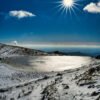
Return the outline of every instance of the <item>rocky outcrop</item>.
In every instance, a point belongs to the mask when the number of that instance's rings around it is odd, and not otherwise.
[[[78,80],[76,83],[81,86],[88,85],[90,85],[96,83],[95,78],[99,78],[97,77],[100,76],[100,65],[99,65],[95,67],[93,67],[89,69],[85,72],[83,74],[79,75]]]
[[[94,58],[99,59],[100,59],[100,55],[99,55]]]

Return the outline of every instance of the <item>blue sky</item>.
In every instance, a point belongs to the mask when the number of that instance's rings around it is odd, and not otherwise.
[[[63,2],[63,0],[0,0],[0,42],[8,42],[15,41],[15,40],[19,42],[44,42],[87,42],[91,42],[91,43],[95,42],[99,43],[100,41],[100,2],[97,0],[76,0],[78,1],[73,0],[79,5],[76,5],[77,8],[74,7],[75,15],[71,9],[71,15],[68,9],[67,15],[65,11],[63,13],[63,9],[60,10],[60,7],[58,7],[60,4],[56,2]]]

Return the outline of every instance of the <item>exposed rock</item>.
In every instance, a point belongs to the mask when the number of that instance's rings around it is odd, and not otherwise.
[[[96,95],[100,94],[100,92],[98,92],[94,91],[91,95],[92,96],[98,96]]]
[[[43,77],[43,80],[48,79],[50,77],[46,75]]]
[[[99,59],[100,59],[100,55],[99,55],[94,58]]]
[[[43,96],[41,100],[59,100],[59,94],[57,92],[57,87],[56,89],[55,84],[52,84],[48,86],[43,90],[43,93],[42,91]]]
[[[93,85],[89,85],[88,88],[94,88],[95,87],[94,83]]]
[[[62,73],[57,73],[56,77],[57,76],[62,76]]]
[[[96,100],[100,100],[100,95],[99,95]]]
[[[62,84],[64,89],[69,89],[69,86],[66,84]]]
[[[87,71],[80,75],[79,75],[77,79],[78,79],[76,83],[81,86],[88,85],[90,85],[91,83],[91,85],[97,82],[94,80],[96,76],[97,78],[99,74],[100,76],[100,66],[96,66],[96,67],[91,68],[87,70]]]

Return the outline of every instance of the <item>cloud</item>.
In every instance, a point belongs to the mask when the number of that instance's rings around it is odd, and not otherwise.
[[[36,16],[36,15],[30,12],[21,10],[18,11],[16,10],[12,11],[9,12],[9,16],[18,18],[19,19],[25,18],[28,17],[32,17]]]
[[[100,13],[100,2],[96,3],[93,3],[93,2],[85,6],[83,10],[88,12],[91,13]]]
[[[15,40],[14,42],[13,40],[11,44],[16,45],[18,45],[18,42]]]

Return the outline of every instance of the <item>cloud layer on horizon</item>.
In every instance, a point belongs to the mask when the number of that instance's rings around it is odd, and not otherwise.
[[[14,11],[9,11],[9,16],[11,17],[15,17],[19,19],[30,17],[35,17],[36,15],[30,12],[22,10],[12,10]]]
[[[91,2],[91,3],[85,6],[83,10],[86,11],[90,13],[100,13],[100,2],[96,3]]]

